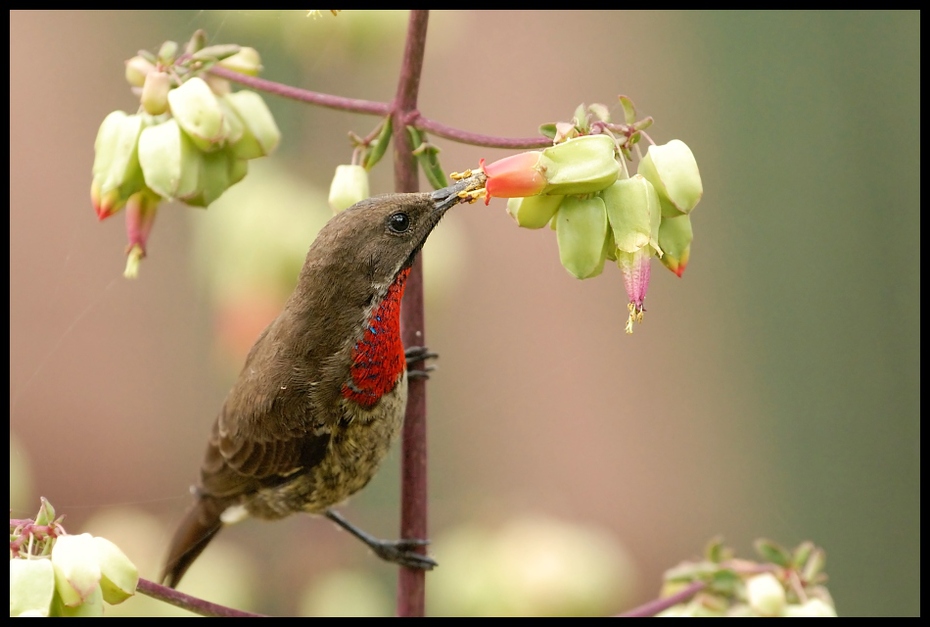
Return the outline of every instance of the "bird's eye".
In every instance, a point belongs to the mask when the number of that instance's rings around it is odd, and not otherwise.
[[[391,215],[388,219],[388,226],[390,230],[396,233],[402,233],[408,231],[410,224],[410,220],[408,215],[403,212],[399,212]]]

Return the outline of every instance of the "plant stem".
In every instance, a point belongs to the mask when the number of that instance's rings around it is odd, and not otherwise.
[[[680,603],[688,600],[707,586],[706,582],[700,581],[695,581],[675,594],[662,598],[653,600],[619,615],[621,617],[652,617],[662,611]]]
[[[425,539],[427,535],[427,462],[426,439],[426,397],[425,378],[408,380],[408,396],[402,441],[401,494],[401,514],[400,537],[406,539]],[[395,192],[418,192],[418,173],[405,123],[407,118],[416,111],[419,86],[423,62],[429,12],[425,10],[410,10],[406,44],[395,98],[391,107],[394,118],[392,132],[393,136]],[[401,306],[402,339],[405,346],[425,346],[422,255],[418,255],[408,278]],[[425,611],[425,571],[402,567],[398,573],[397,612],[399,616],[423,616]],[[422,365],[410,364],[414,368],[424,369]]]
[[[552,145],[552,140],[542,136],[527,138],[511,138],[479,134],[461,130],[430,119],[416,113],[412,118],[408,118],[407,124],[452,141],[465,144],[495,148],[518,149],[544,148]]]
[[[137,592],[203,616],[226,617],[258,617],[263,615],[234,609],[197,598],[148,580],[140,578],[138,582]]]
[[[390,107],[387,103],[342,97],[329,94],[311,91],[243,74],[218,66],[213,66],[210,70],[211,74],[237,83],[253,89],[306,103],[333,109],[373,115],[386,116],[390,111]]]
[[[215,65],[209,73],[252,89],[309,104],[345,111],[378,116],[395,115],[395,127],[412,126],[452,141],[465,144],[494,148],[515,149],[526,149],[546,147],[552,144],[550,139],[542,136],[526,138],[514,138],[474,133],[446,125],[426,117],[416,110],[416,94],[418,90],[419,74],[416,75],[417,88],[414,92],[412,109],[407,110],[405,115],[397,116],[399,101],[390,103],[348,98],[303,89],[243,74]]]

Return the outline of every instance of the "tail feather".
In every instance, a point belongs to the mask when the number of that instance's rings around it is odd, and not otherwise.
[[[174,588],[194,561],[199,556],[223,525],[221,517],[226,505],[213,498],[201,496],[187,513],[177,529],[171,542],[165,566],[160,579],[168,586]]]

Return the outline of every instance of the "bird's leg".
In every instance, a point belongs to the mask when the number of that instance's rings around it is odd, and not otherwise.
[[[411,364],[430,359],[438,358],[438,354],[430,352],[428,348],[421,346],[414,346],[405,349],[405,354],[408,371],[407,372],[408,379],[415,378],[420,378],[429,379],[429,373],[437,368],[433,364],[420,369],[410,369]]]
[[[429,557],[416,552],[416,548],[426,546],[429,542],[428,540],[404,539],[393,541],[384,540],[373,537],[350,523],[338,513],[331,509],[326,509],[324,515],[330,520],[363,542],[370,548],[383,560],[410,568],[430,570],[438,565],[436,561]]]

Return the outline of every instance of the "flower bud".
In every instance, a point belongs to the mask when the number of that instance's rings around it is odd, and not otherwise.
[[[639,164],[638,171],[655,186],[661,200],[663,215],[671,217],[689,213],[702,197],[703,189],[701,178],[696,161],[689,147],[684,142],[675,139],[662,146],[654,145],[650,146],[646,155]]]
[[[118,604],[135,594],[139,577],[137,568],[119,548],[113,542],[101,537],[94,537],[93,541],[97,549],[101,575],[100,584],[103,600],[111,604]]]
[[[206,152],[221,148],[224,144],[226,137],[224,133],[223,114],[216,97],[204,80],[198,77],[193,77],[171,91],[167,95],[173,117],[181,128],[194,142],[197,147]]]
[[[164,113],[168,110],[168,96],[171,86],[171,80],[168,74],[162,71],[153,71],[148,74],[145,80],[141,96],[141,103],[146,112],[154,116],[160,115]]]
[[[40,508],[35,518],[35,525],[49,525],[54,523],[55,519],[55,510],[51,503],[44,497],[40,497]]]
[[[231,142],[231,146],[238,159],[252,159],[270,154],[277,146],[281,137],[280,132],[269,109],[259,94],[248,90],[242,90],[225,96],[226,103],[237,117],[243,128],[242,134],[238,141]]]
[[[173,41],[165,41],[160,48],[157,57],[159,63],[164,66],[172,66],[179,50],[179,45]]]
[[[663,254],[660,259],[665,266],[679,277],[683,275],[689,260],[691,244],[693,237],[690,215],[680,215],[676,217],[663,217],[659,229],[658,241]]]
[[[243,178],[247,170],[247,162],[237,158],[231,149],[227,148],[213,153],[202,154],[200,182],[197,193],[184,198],[184,202],[190,206],[201,207],[207,207],[220,197],[227,189]]]
[[[239,51],[234,54],[219,61],[218,65],[227,69],[251,76],[255,76],[262,70],[261,59],[257,50],[250,47],[241,47]]]
[[[126,66],[125,71],[125,77],[128,83],[133,87],[143,87],[146,78],[150,72],[154,71],[155,67],[150,61],[141,56],[135,56],[125,62]]]
[[[572,275],[579,279],[584,279],[596,276],[602,271],[605,257],[604,245],[608,227],[607,214],[604,202],[600,197],[594,196],[583,198],[575,196],[567,196],[563,200],[556,216],[556,229],[561,263]]]
[[[77,535],[65,535],[57,538],[52,549],[51,558],[55,573],[56,589],[64,605],[74,607],[83,604],[99,586],[100,569],[93,537],[88,533]]]
[[[544,193],[561,195],[594,193],[607,188],[617,180],[621,168],[615,157],[615,143],[608,135],[589,135],[571,139],[543,150],[537,167],[545,176],[547,183]]]
[[[507,204],[507,210],[520,227],[536,229],[546,226],[557,212],[564,197],[553,195],[541,195],[518,198],[509,198]]]
[[[781,615],[786,605],[786,595],[784,587],[772,573],[763,573],[746,579],[746,593],[751,608],[760,615],[773,617]]]
[[[631,253],[650,245],[655,249],[659,248],[658,238],[661,213],[658,196],[652,184],[640,175],[635,175],[631,178],[619,180],[600,193],[605,203],[615,243],[619,250]]]
[[[98,585],[91,593],[81,604],[74,606],[69,606],[64,604],[61,598],[57,595],[53,598],[50,616],[61,617],[99,617],[103,616],[103,602],[101,590]]]
[[[334,214],[338,213],[362,200],[370,197],[368,175],[364,167],[360,165],[338,165],[331,183],[328,200],[330,206]]]
[[[51,560],[47,558],[33,559],[17,559],[10,559],[10,617],[27,615],[32,616],[48,616],[55,588],[55,577],[54,570]]]
[[[121,111],[114,111],[107,116],[101,124],[95,142],[95,160],[92,168],[93,178],[91,193],[92,201],[99,219],[103,219],[121,209],[128,197],[140,190],[144,184],[143,177],[138,158],[137,143],[148,120],[140,115],[128,115]]]
[[[203,155],[181,129],[176,119],[172,118],[160,124],[146,128],[139,137],[138,156],[146,185],[157,194],[168,199],[185,198],[199,194]]]

